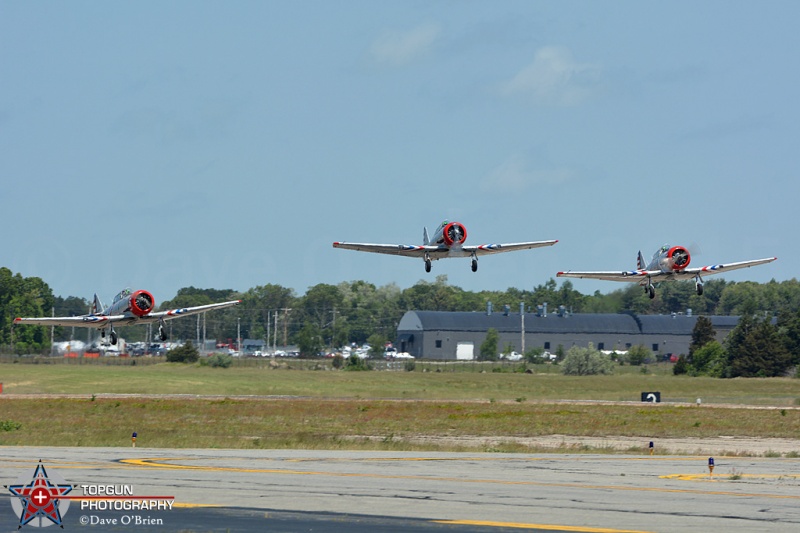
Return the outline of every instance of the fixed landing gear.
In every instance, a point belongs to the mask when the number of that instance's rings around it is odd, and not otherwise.
[[[166,331],[162,322],[160,325],[159,323],[158,334],[158,338],[159,338],[161,342],[166,342],[168,338]]]
[[[112,329],[110,330],[109,339],[109,343],[112,345],[116,345],[118,341],[118,336],[116,332]],[[106,332],[105,328],[100,330],[101,338],[103,339],[107,338],[106,337]]]
[[[425,269],[426,273],[431,271],[431,261],[430,257],[427,253],[424,255]]]
[[[473,256],[471,264],[471,268],[472,272],[476,272],[478,268],[478,262],[476,258],[474,257]]]
[[[703,285],[699,277],[695,280],[696,285],[696,289],[697,295],[702,295],[703,293]]]
[[[644,291],[648,296],[650,299],[654,299],[655,295],[655,288],[652,282],[648,281],[648,285],[644,286]]]

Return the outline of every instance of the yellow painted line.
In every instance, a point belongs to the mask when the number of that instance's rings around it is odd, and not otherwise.
[[[712,475],[704,473],[702,474],[674,474],[658,476],[663,479],[675,479],[685,481],[735,481],[740,478],[761,479],[781,479],[785,478],[800,479],[800,474],[722,474]]]
[[[434,520],[433,522],[442,524],[453,525],[465,525],[476,526],[499,527],[525,529],[544,529],[548,530],[587,533],[650,533],[642,530],[627,530],[589,527],[556,525],[548,524],[536,524],[505,522],[470,520]]]
[[[567,461],[571,462],[580,461],[580,458],[559,456],[547,457],[540,457],[455,457],[451,458],[421,457],[347,458],[299,458],[279,459],[285,462],[406,462],[458,462],[462,461],[481,462],[524,461],[530,462],[545,461]],[[612,460],[617,461],[691,461],[704,460],[706,456],[652,456],[632,457],[605,456],[601,457],[591,457],[592,461]],[[754,459],[734,456],[717,456],[723,459]],[[273,461],[278,459],[270,458],[261,458],[261,460]]]
[[[728,491],[706,491],[694,489],[678,489],[651,487],[607,485],[595,485],[575,483],[554,483],[530,481],[516,481],[485,479],[471,479],[447,477],[409,475],[398,475],[313,471],[303,471],[284,469],[270,469],[227,467],[201,466],[172,464],[164,461],[180,461],[182,458],[151,458],[149,459],[122,459],[122,463],[143,467],[182,470],[198,470],[216,472],[262,473],[282,475],[313,475],[317,476],[412,480],[450,482],[552,487],[643,492],[678,493],[687,494],[708,494],[744,497],[757,497],[779,499],[795,499],[800,500],[800,495],[781,495],[762,493],[743,493]]]
[[[221,507],[221,505],[213,504],[203,504],[185,503],[181,503],[175,502],[173,504],[173,508],[206,508]]]
[[[90,462],[76,461],[48,461],[42,460],[41,462],[47,466],[63,467],[78,466],[104,466],[110,464],[114,464],[114,461],[101,462],[101,461]],[[40,461],[37,459],[3,459],[1,463],[18,463],[22,465],[37,465]]]

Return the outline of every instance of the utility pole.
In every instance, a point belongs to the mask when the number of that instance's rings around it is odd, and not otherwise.
[[[276,312],[274,313],[274,317],[273,340],[273,355],[274,355],[277,349],[278,324],[278,311],[276,308]]]
[[[238,350],[240,357],[241,355],[241,341],[240,322],[241,318],[237,318],[237,352]]]
[[[86,328],[87,336],[87,344],[86,342],[87,349],[91,344],[91,334],[92,328]],[[92,315],[92,304],[90,304],[88,308],[88,313]]]
[[[201,354],[205,355],[206,351],[207,332],[206,325],[206,312],[204,312],[203,315],[203,342],[201,352]]]
[[[54,347],[55,349],[54,342],[54,327],[56,326],[51,326],[51,356],[54,355]],[[55,318],[55,313],[54,306],[51,310],[51,316]]]
[[[520,302],[521,331],[521,354],[525,357],[525,306],[524,302]]]
[[[287,345],[288,339],[288,314],[293,309],[289,308],[283,308],[284,313],[283,336],[283,343],[284,349]]]
[[[333,312],[333,318],[332,322],[333,334],[331,338],[331,350],[333,351],[337,348],[334,346],[336,331],[336,309],[334,305]]]

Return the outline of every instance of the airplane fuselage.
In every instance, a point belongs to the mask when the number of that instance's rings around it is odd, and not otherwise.
[[[668,274],[683,271],[690,264],[691,256],[686,248],[679,246],[673,246],[665,245],[656,251],[649,265],[647,265],[646,270],[659,270],[664,273]]]
[[[463,244],[466,240],[467,234],[465,226],[458,222],[451,222],[444,220],[436,230],[431,240],[431,244],[443,245],[452,250],[460,250]],[[453,257],[464,257],[460,255],[453,255]]]
[[[155,307],[155,301],[151,293],[147,291],[141,290],[132,291],[131,289],[125,289],[114,297],[111,305],[106,309],[102,311],[101,315],[117,315],[121,314],[128,315],[132,317],[142,317],[150,313]]]

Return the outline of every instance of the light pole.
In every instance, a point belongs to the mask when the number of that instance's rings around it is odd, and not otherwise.
[[[525,357],[525,306],[524,302],[520,302],[521,331],[521,354]]]

